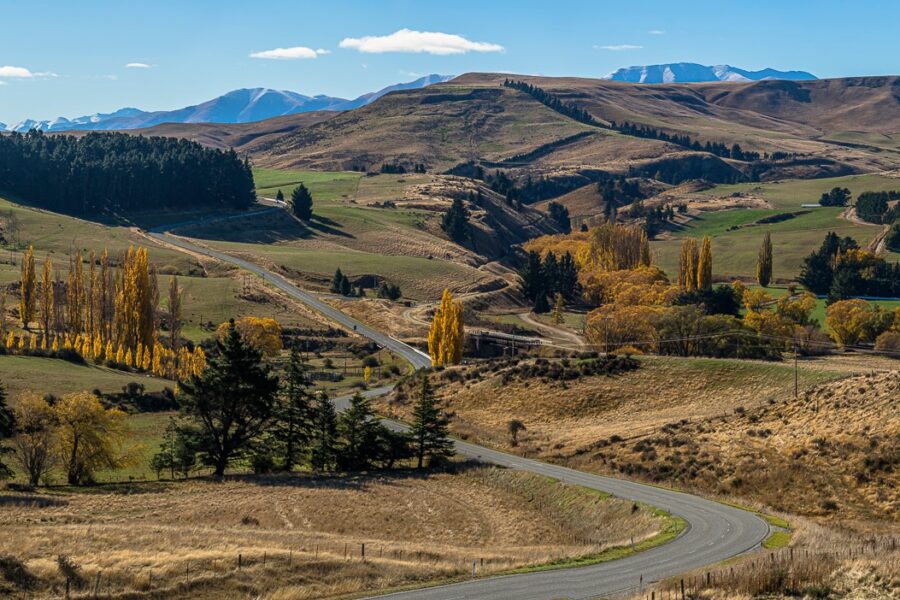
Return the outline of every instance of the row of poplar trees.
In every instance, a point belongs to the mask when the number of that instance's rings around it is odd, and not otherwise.
[[[688,291],[699,290],[710,290],[712,286],[712,257],[711,242],[709,236],[704,236],[699,248],[695,238],[687,238],[682,243],[679,259],[678,286]]]
[[[428,349],[434,366],[459,364],[462,358],[465,337],[464,328],[463,306],[461,301],[455,300],[449,290],[445,288],[440,304],[436,310],[434,315],[428,337]]]
[[[17,338],[11,330],[5,340],[7,349],[37,349],[48,351],[73,350],[88,360],[111,362],[165,377],[183,380],[205,368],[205,356],[198,346],[192,351],[180,344],[182,293],[176,276],[171,278],[166,311],[160,314],[158,278],[155,269],[150,265],[146,248],[129,247],[115,266],[106,249],[98,256],[91,250],[87,262],[87,273],[82,251],[75,251],[68,257],[68,274],[64,279],[48,254],[38,276],[33,247],[29,246],[22,256],[20,286],[19,315],[23,328],[31,334],[27,343],[24,335]],[[168,331],[167,344],[160,341],[160,319],[165,319]]]

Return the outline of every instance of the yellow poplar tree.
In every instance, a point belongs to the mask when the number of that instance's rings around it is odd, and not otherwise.
[[[15,346],[16,339],[14,334],[13,331],[10,331],[6,340],[6,347],[12,350]]]
[[[20,298],[19,313],[23,326],[27,329],[30,323],[34,319],[36,300],[36,276],[33,247],[30,245],[23,255],[21,267],[20,294]]]
[[[37,348],[37,334],[33,334],[30,336],[29,343],[29,349],[32,350],[36,350]]]
[[[201,376],[206,367],[206,358],[205,353],[200,346],[195,346],[192,363],[193,374],[197,376]]]
[[[461,301],[454,301],[449,289],[445,289],[442,296],[441,302],[435,313],[428,338],[429,351],[433,365],[457,364],[461,361],[464,336],[463,309]]]
[[[125,354],[125,353],[121,344],[120,344],[117,349],[115,356],[115,362],[120,364],[124,362]]]
[[[712,286],[712,261],[711,242],[709,236],[704,236],[699,253],[697,269],[697,288],[701,290],[709,290]]]
[[[132,353],[130,349],[129,349],[125,351],[124,361],[126,366],[130,368],[133,366],[133,358]]]
[[[51,349],[54,353],[59,351],[60,347],[59,346],[59,337],[54,335],[54,339],[52,344]]]
[[[39,315],[41,326],[45,336],[49,334],[54,307],[54,296],[52,264],[49,254],[43,264]]]
[[[83,314],[85,294],[83,271],[83,259],[80,249],[70,257],[70,265],[66,290],[66,314],[69,330],[75,332],[79,332],[83,330]]]

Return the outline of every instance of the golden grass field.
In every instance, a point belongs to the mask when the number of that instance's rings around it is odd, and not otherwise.
[[[728,562],[685,573],[648,588],[630,600],[648,600],[652,597],[661,600],[674,600],[681,597],[681,585],[684,581],[688,597],[700,600],[750,600],[757,598],[776,600],[829,598],[836,600],[896,600],[900,595],[900,535],[875,529],[863,532],[843,528],[838,524],[821,525],[797,516],[791,518],[790,545],[752,553]]]
[[[470,573],[474,559],[479,573],[494,573],[516,567],[597,553],[608,548],[654,537],[665,522],[647,509],[634,510],[631,503],[533,475],[498,469],[462,465],[455,473],[340,476],[324,478],[303,475],[232,479],[222,483],[200,480],[138,484],[90,489],[55,488],[34,493],[0,492],[0,555],[14,555],[42,582],[32,598],[58,597],[65,584],[57,570],[56,555],[67,554],[79,565],[81,574],[92,589],[99,574],[103,593],[134,598],[242,598],[291,599],[332,597],[460,576]]]
[[[463,367],[432,375],[439,397],[452,417],[450,430],[457,436],[528,456],[565,463],[576,468],[633,477],[709,493],[755,501],[779,510],[825,518],[900,521],[896,449],[900,444],[900,371],[883,371],[873,375],[847,376],[894,364],[874,359],[861,363],[836,358],[804,361],[798,370],[800,398],[793,400],[793,365],[781,363],[664,357],[640,357],[642,368],[616,376],[587,377],[565,382],[512,378],[503,385],[504,366],[493,372],[475,367]],[[415,387],[407,386],[392,398],[378,401],[380,411],[402,419],[408,418]],[[520,419],[526,426],[514,448],[507,428],[511,419]]]

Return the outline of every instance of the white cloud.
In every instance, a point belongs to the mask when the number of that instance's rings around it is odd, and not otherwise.
[[[639,45],[623,44],[619,44],[617,45],[595,45],[593,49],[599,49],[613,51],[617,51],[634,50],[643,48],[644,47]]]
[[[657,29],[654,29],[647,32],[650,34],[653,35],[664,35],[665,33],[665,31]]]
[[[146,69],[150,69],[151,65],[145,63],[137,62],[130,62],[125,65],[126,68]]]
[[[0,85],[7,85],[7,82],[5,81],[0,80]]]
[[[277,48],[270,50],[251,53],[249,56],[253,58],[284,60],[307,59],[313,59],[320,55],[329,54],[331,51],[324,49],[312,49],[307,47],[297,46],[299,47]]]
[[[339,47],[354,49],[366,53],[383,53],[390,52],[423,53],[438,55],[450,55],[463,54],[469,52],[504,52],[503,46],[492,43],[471,41],[459,35],[436,32],[425,32],[410,30],[404,28],[389,35],[381,36],[365,36],[361,38],[346,38],[340,42]]]
[[[36,75],[27,69],[22,67],[8,66],[0,66],[0,77],[19,78],[32,78]]]

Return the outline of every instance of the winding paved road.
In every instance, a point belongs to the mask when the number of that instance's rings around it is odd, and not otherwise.
[[[688,525],[684,533],[667,544],[618,560],[591,566],[476,579],[470,581],[384,595],[378,598],[429,600],[550,600],[562,598],[577,599],[617,596],[638,592],[640,586],[693,569],[716,563],[757,548],[769,533],[769,526],[757,515],[696,496],[639,483],[586,473],[555,465],[523,458],[457,440],[455,447],[460,455],[485,462],[539,474],[565,482],[607,492],[621,498],[646,503],[683,518]],[[212,250],[157,229],[148,234],[155,239],[191,252],[212,257],[255,273],[271,284],[333,320],[404,357],[417,369],[429,366],[431,361],[426,354],[363,324],[292,284],[284,278],[248,261]],[[389,386],[366,391],[367,395],[376,396],[389,392]],[[346,407],[347,397],[335,400],[338,410]],[[391,428],[404,429],[404,425],[391,421],[384,421]]]

